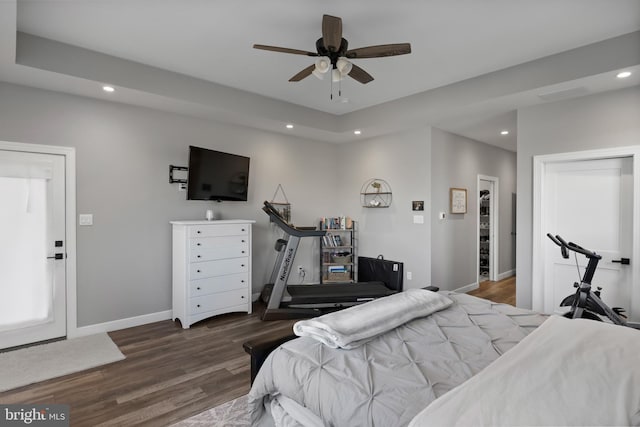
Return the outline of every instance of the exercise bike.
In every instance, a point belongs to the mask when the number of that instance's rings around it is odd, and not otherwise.
[[[576,281],[573,286],[577,289],[575,293],[564,298],[559,306],[570,306],[571,308],[564,316],[570,318],[583,318],[600,321],[607,320],[614,324],[624,326],[640,329],[640,323],[631,322],[627,322],[624,309],[620,307],[615,307],[611,308],[602,301],[601,297],[601,288],[598,286],[596,291],[591,291],[591,282],[595,273],[598,263],[602,257],[594,252],[586,249],[572,242],[567,242],[559,235],[553,236],[550,232],[546,235],[557,245],[561,248],[562,258],[569,259],[569,250],[584,255],[589,260],[583,276],[578,284]],[[578,265],[576,254],[576,265]]]

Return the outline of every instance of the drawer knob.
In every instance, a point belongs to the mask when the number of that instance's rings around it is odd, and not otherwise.
[[[201,243],[197,243],[197,246],[201,246]]]
[[[243,228],[240,230],[244,232],[246,230]]]
[[[246,281],[242,280],[241,279],[241,283],[244,283]]]
[[[198,229],[197,234],[201,234],[201,231],[199,230]]]
[[[198,273],[202,272],[200,271],[202,270],[197,270]]]
[[[241,263],[241,267],[244,267],[246,265],[242,264]]]
[[[243,254],[246,252],[244,250],[240,252]]]
[[[200,304],[197,304],[198,309],[200,306]]]
[[[197,255],[197,258],[201,258],[201,255]]]
[[[240,297],[243,299],[246,297],[242,296]]]
[[[197,290],[201,290],[201,288],[199,287],[197,287]]]
[[[246,241],[243,239],[240,241],[244,243]]]

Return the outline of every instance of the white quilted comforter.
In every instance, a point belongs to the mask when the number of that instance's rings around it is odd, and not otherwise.
[[[418,412],[435,399],[472,377],[520,341],[543,322],[546,316],[507,305],[494,303],[464,294],[444,293],[455,302],[449,308],[425,317],[413,320],[378,337],[355,349],[347,350],[330,348],[310,338],[304,337],[286,343],[271,354],[260,371],[249,394],[249,406],[252,425],[259,426],[275,425],[271,413],[272,402],[276,403],[277,424],[290,426],[314,424],[314,420],[328,426],[406,426]],[[277,404],[280,399],[285,405]]]

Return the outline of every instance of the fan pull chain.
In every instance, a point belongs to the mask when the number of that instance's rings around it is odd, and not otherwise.
[[[338,98],[340,98],[342,97],[341,86],[342,79],[341,78],[338,82]],[[331,85],[330,100],[333,100],[333,77],[331,80]]]
[[[333,78],[331,78],[331,87],[330,96],[330,100],[333,100]]]

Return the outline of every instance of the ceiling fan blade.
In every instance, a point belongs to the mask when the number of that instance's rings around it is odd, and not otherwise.
[[[391,44],[371,46],[349,50],[346,52],[345,56],[351,59],[356,58],[360,59],[365,58],[371,58],[402,55],[411,53],[411,47],[410,43],[401,43],[399,44]]]
[[[296,82],[301,80],[311,75],[315,67],[315,64],[313,64],[301,71],[289,79],[289,82]]]
[[[369,83],[370,82],[374,80],[374,78],[369,74],[361,68],[354,64],[352,64],[352,68],[348,75],[359,82],[363,84]]]
[[[340,47],[342,39],[342,22],[341,18],[328,15],[323,15],[322,28],[323,42],[324,46],[328,51],[333,52],[337,52]]]
[[[264,45],[258,44],[254,44],[252,48],[263,50],[273,51],[283,53],[311,56],[315,57],[319,55],[313,52],[300,50],[281,47]]]

